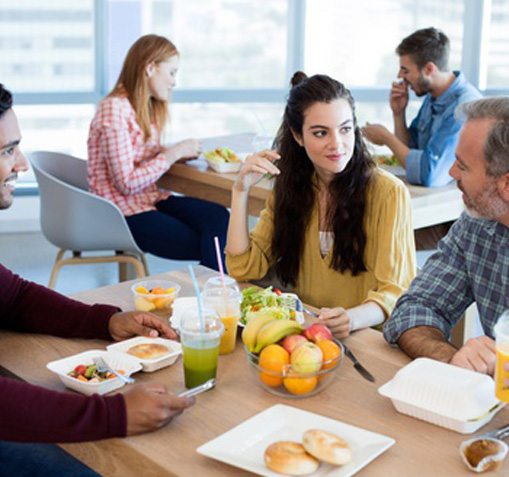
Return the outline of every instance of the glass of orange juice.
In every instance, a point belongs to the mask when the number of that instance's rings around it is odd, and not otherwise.
[[[495,375],[495,394],[497,398],[504,402],[509,402],[509,372],[504,367],[509,364],[509,310],[506,310],[498,320],[494,329],[496,341],[496,351],[497,357]]]
[[[219,351],[221,355],[228,354],[234,351],[236,343],[238,321],[240,317],[240,313],[241,293],[238,289],[230,287],[224,288],[219,287],[215,288],[207,288],[202,293],[203,305],[214,309],[220,318],[224,326],[224,332],[222,336]]]

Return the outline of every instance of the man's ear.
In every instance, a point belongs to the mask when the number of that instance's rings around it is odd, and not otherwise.
[[[303,142],[302,137],[298,134],[292,129],[291,130],[292,135],[297,143],[302,147],[303,147]]]
[[[156,65],[155,67],[155,62],[152,62],[148,64],[145,69],[146,76],[149,78],[155,73]]]
[[[509,173],[506,173],[497,178],[497,188],[500,195],[503,199],[505,202],[509,204]]]
[[[422,73],[427,76],[429,76],[431,75],[438,69],[436,65],[432,62],[427,62],[422,69]]]

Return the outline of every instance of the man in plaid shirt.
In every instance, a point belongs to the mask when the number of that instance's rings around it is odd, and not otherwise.
[[[439,244],[438,250],[427,262],[406,293],[400,298],[392,315],[384,327],[384,336],[389,343],[396,344],[412,358],[425,356],[484,373],[493,374],[496,360],[493,329],[498,318],[509,305],[509,97],[483,99],[462,105],[457,112],[465,115],[466,121],[461,131],[456,153],[456,160],[449,172],[462,192],[466,210]],[[476,301],[485,335],[468,340],[458,351],[448,340],[452,328],[457,323],[468,306]]]

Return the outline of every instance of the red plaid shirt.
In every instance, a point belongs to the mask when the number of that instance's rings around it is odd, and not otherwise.
[[[113,202],[119,207],[123,214],[127,216],[155,209],[154,204],[168,197],[171,192],[159,190],[155,183],[170,167],[166,159],[160,151],[159,135],[154,125],[151,126],[151,137],[144,143],[143,133],[136,120],[135,112],[127,97],[107,97],[99,105],[90,127],[88,141],[88,181],[90,191]]]

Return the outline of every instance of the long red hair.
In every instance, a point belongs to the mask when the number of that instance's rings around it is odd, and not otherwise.
[[[168,102],[150,96],[148,86],[148,78],[146,74],[146,67],[153,62],[157,64],[179,54],[174,44],[166,38],[158,35],[150,34],[140,38],[132,45],[127,54],[120,74],[115,86],[108,96],[118,96],[126,94],[136,114],[137,121],[143,132],[145,141],[151,136],[150,126],[153,121],[157,130],[161,133],[168,118]]]

